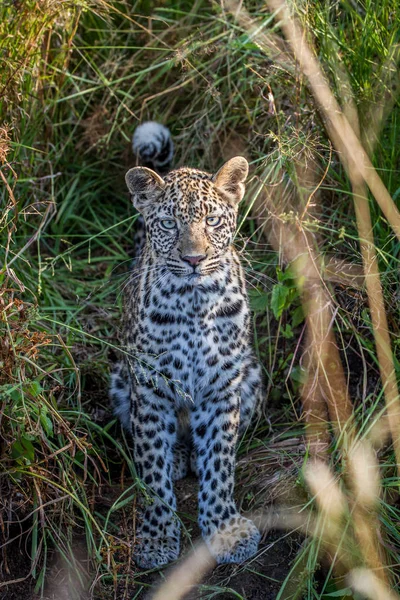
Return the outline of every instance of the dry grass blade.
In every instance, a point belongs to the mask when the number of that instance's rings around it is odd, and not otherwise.
[[[400,472],[400,400],[395,369],[391,347],[388,324],[379,272],[378,259],[374,242],[372,220],[368,200],[368,192],[364,181],[353,165],[349,165],[349,176],[352,184],[353,196],[365,274],[366,285],[381,376],[384,390],[386,405],[399,474]],[[352,113],[352,126],[360,137],[360,127],[357,112],[354,105]],[[372,131],[370,127],[371,140],[369,146],[372,151],[373,145]],[[380,126],[378,121],[376,128]]]
[[[367,569],[360,568],[352,570],[348,577],[348,581],[351,587],[357,592],[370,600],[399,600],[399,596],[395,593],[387,586],[382,583],[374,573]]]
[[[380,495],[379,469],[376,457],[370,445],[363,441],[357,443],[352,447],[348,457],[349,463],[350,482],[354,490],[357,503],[366,509],[375,509]]]
[[[325,120],[329,134],[338,151],[352,183],[355,206],[371,313],[381,374],[397,462],[400,465],[400,402],[388,331],[388,327],[380,282],[372,231],[372,225],[367,196],[366,183],[370,189],[396,234],[400,238],[400,214],[360,142],[356,108],[349,106],[348,115],[352,121],[351,125],[334,97],[303,31],[295,19],[291,16],[285,3],[280,0],[269,0],[268,5],[282,20],[281,26],[285,36],[292,48],[294,55],[307,79]],[[326,298],[322,288],[317,288],[318,292],[309,294],[310,306],[314,306],[314,312],[308,311],[309,330],[312,336],[308,341],[312,348],[321,346],[322,339],[326,340],[325,335],[314,345],[318,332],[315,327],[315,317],[323,315]],[[254,25],[245,10],[234,2],[230,2],[229,7],[241,24],[248,29],[254,29]],[[312,388],[305,393],[305,405],[319,406],[317,402],[311,399]],[[260,34],[258,41],[261,48],[265,42],[269,48],[266,36]],[[317,422],[324,413],[319,408],[314,418]],[[326,377],[327,386],[331,390],[331,379]],[[299,246],[303,245],[301,241],[297,243],[299,254],[303,253]],[[343,406],[349,402],[343,398],[339,405]],[[329,330],[326,325],[322,327],[321,332]],[[299,275],[306,275],[301,267]],[[318,350],[318,360],[323,355]],[[336,419],[331,410],[330,417]],[[315,264],[313,257],[310,261]],[[341,384],[345,385],[342,377]],[[335,367],[336,377],[338,372]]]
[[[388,325],[378,263],[378,258],[374,242],[373,227],[368,199],[368,190],[364,180],[354,165],[349,163],[348,172],[352,187],[355,210],[365,277],[365,281],[368,297],[381,377],[383,385],[390,427],[398,465],[400,465],[400,402],[395,369],[391,347]],[[351,87],[348,73],[339,62],[336,67],[336,75],[340,83],[342,94],[346,99],[343,110],[349,122],[358,138],[363,140],[371,155],[377,142],[377,138],[388,109],[381,104],[377,104],[375,118],[368,123],[362,132],[358,111]],[[393,54],[398,55],[398,47],[393,52],[389,50],[388,54],[391,60],[384,72],[388,80],[393,80],[396,75],[393,74]],[[386,97],[387,105],[391,104],[395,98],[395,92],[390,97]]]
[[[373,237],[373,230],[366,192],[364,184],[352,176],[355,208],[366,277],[366,284],[380,371],[384,390],[386,405],[398,469],[400,469],[400,399],[389,334],[389,329],[386,314],[375,247]]]
[[[316,461],[308,464],[305,469],[305,477],[319,509],[319,527],[308,531],[313,535],[318,535],[326,551],[332,560],[338,561],[339,572],[343,575],[362,563],[369,568],[361,570],[371,578],[371,590],[388,590],[390,586],[383,548],[380,542],[380,527],[377,512],[380,489],[378,465],[375,455],[369,443],[364,441],[353,444],[348,455],[348,473],[345,479],[351,491],[339,486],[339,478],[323,463]],[[376,593],[368,597],[374,598],[390,597]],[[350,577],[356,572],[352,570]],[[355,579],[356,583],[361,580]]]
[[[348,457],[349,473],[349,482],[354,492],[353,512],[354,530],[366,565],[376,573],[376,577],[387,586],[389,585],[387,573],[383,566],[385,562],[384,551],[379,538],[379,524],[376,512],[380,493],[379,470],[375,455],[370,445],[363,440],[352,447]]]
[[[282,212],[281,189],[275,188],[271,191],[264,186],[263,193],[259,194],[256,201],[256,210],[262,214],[268,209],[272,217],[272,227],[270,221],[267,226],[264,221],[262,227],[274,249],[283,253],[286,261],[291,263],[296,276],[298,287],[302,294],[302,300],[307,326],[307,349],[306,360],[307,378],[302,390],[302,400],[305,417],[308,425],[307,434],[313,455],[323,455],[329,444],[330,437],[327,425],[329,419],[332,423],[338,436],[352,436],[352,407],[333,330],[333,316],[334,312],[331,297],[321,277],[322,265],[315,247],[316,242],[312,235],[302,229],[301,224],[296,226],[279,218]]]
[[[199,543],[194,550],[187,555],[184,560],[173,569],[169,575],[165,583],[151,596],[151,600],[179,600],[185,596],[190,590],[190,588],[201,580],[207,572],[212,570],[216,565],[215,561],[204,543]]]
[[[275,503],[287,505],[301,504],[306,498],[303,490],[296,486],[299,471],[304,463],[308,450],[304,436],[299,436],[282,439],[278,435],[277,437],[243,455],[238,459],[236,477],[238,494],[241,501],[245,501],[250,510],[255,510]],[[251,504],[249,504],[249,494],[251,498]]]
[[[305,477],[311,491],[315,497],[320,510],[328,516],[334,521],[339,521],[343,516],[347,509],[347,502],[333,474],[324,462],[318,461],[312,461],[305,467]]]
[[[338,151],[345,168],[351,168],[355,172],[365,181],[400,241],[400,214],[391,197],[373,165],[331,91],[328,83],[309,44],[306,42],[305,35],[297,21],[291,16],[285,3],[280,0],[268,0],[267,4],[280,20],[280,24],[286,38],[290,45],[303,73],[306,77],[314,96],[317,101],[331,139]],[[229,9],[243,27],[251,31],[253,36],[257,35],[257,43],[262,48],[270,48],[269,38],[259,32],[247,13],[235,0],[229,0],[228,5]]]

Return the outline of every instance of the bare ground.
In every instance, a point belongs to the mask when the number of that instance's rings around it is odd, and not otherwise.
[[[197,586],[187,593],[184,600],[194,600],[216,597],[220,600],[227,600],[233,598],[242,598],[246,600],[273,600],[289,572],[291,563],[299,548],[299,539],[293,535],[275,531],[266,533],[256,557],[244,565],[223,565],[216,568]],[[55,560],[48,570],[46,599],[51,600],[87,600],[91,597],[97,600],[141,600],[151,596],[151,591],[157,587],[164,581],[169,569],[145,574],[137,569],[129,556],[129,541],[132,535],[132,526],[127,521],[127,512],[121,511],[118,537],[126,543],[122,552],[115,551],[113,558],[114,564],[114,572],[118,574],[118,580],[89,577],[89,581],[98,580],[92,589],[92,595],[87,592],[90,584],[86,586],[86,591],[78,591],[75,586],[70,586],[65,568],[60,564],[60,560]],[[34,593],[35,582],[29,575],[30,564],[29,545],[22,536],[19,540],[7,546],[7,574],[3,571],[3,580],[22,579],[17,583],[0,589],[0,600],[38,600],[39,596]],[[197,481],[193,476],[176,483],[180,516],[192,540],[199,538],[199,531],[196,520],[197,510]],[[189,536],[183,535],[183,553],[190,548]],[[111,497],[121,492],[115,488],[107,491]]]

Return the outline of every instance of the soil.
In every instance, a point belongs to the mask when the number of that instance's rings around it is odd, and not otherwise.
[[[216,597],[220,600],[228,600],[234,598],[240,598],[244,600],[274,600],[283,582],[289,573],[291,564],[299,549],[300,543],[299,537],[294,534],[289,535],[285,532],[270,531],[264,536],[258,553],[256,557],[244,565],[219,565],[185,596],[185,600],[197,600]],[[116,598],[120,600],[143,600],[150,597],[149,588],[155,590],[165,579],[169,575],[170,568],[157,572],[141,574],[132,564],[129,571],[119,584],[116,590],[108,590],[104,588],[95,594],[96,600],[112,600]],[[195,540],[200,538],[200,532],[195,517],[197,513],[197,480],[193,477],[188,477],[176,483],[176,489],[178,500],[178,510],[184,526],[190,534],[190,539],[183,535],[182,554],[188,552],[192,546],[190,540]]]
[[[234,598],[239,598],[245,600],[275,600],[281,586],[289,572],[290,564],[294,558],[299,547],[298,542],[289,537],[283,538],[281,533],[271,532],[262,544],[258,556],[246,565],[224,565],[216,567],[211,574],[205,577],[203,581],[184,596],[184,600],[204,600],[209,598],[216,597],[220,600],[230,600]],[[136,583],[131,584],[124,588],[120,587],[117,594],[118,599],[126,598],[130,600],[134,598],[142,599],[149,598],[148,586],[158,587],[166,579],[159,573],[136,577]]]
[[[34,580],[30,576],[31,562],[24,543],[27,536],[23,536],[4,547],[0,552],[0,583],[7,581],[17,581],[14,583],[4,587],[0,587],[0,600],[29,600],[33,598]],[[12,539],[17,536],[20,532],[10,530],[8,537]],[[0,534],[0,541],[2,536]]]
[[[239,598],[246,600],[273,600],[289,572],[291,564],[299,548],[299,539],[295,536],[280,532],[268,532],[263,540],[258,554],[254,559],[243,565],[222,565],[217,567],[185,596],[185,600],[195,600],[216,597],[220,600]],[[117,549],[114,555],[115,571],[119,573],[118,584],[100,578],[90,593],[79,591],[68,583],[67,569],[60,566],[60,560],[54,559],[48,570],[46,600],[129,600],[150,598],[150,589],[154,591],[164,580],[170,569],[147,573],[140,572],[135,566],[126,550],[130,545],[126,542],[124,551],[119,554]],[[40,600],[34,592],[35,581],[29,576],[30,562],[26,538],[22,537],[16,543],[7,545],[8,576],[3,572],[3,580],[22,579],[17,583],[0,589],[0,600]],[[196,522],[197,508],[197,481],[193,476],[176,483],[180,518],[191,536],[183,536],[183,554],[190,549],[190,541],[199,538],[200,533]],[[133,529],[127,521],[125,512],[121,510],[118,538],[127,542],[133,534]],[[110,495],[110,504],[120,492],[117,488],[110,489],[105,492]]]

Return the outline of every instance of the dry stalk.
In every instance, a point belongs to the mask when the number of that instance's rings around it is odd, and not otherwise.
[[[167,579],[151,597],[151,600],[179,600],[187,594],[192,586],[200,582],[207,572],[214,568],[216,564],[205,544],[201,542],[186,556],[184,560],[171,571]]]
[[[367,186],[357,170],[349,165],[348,174],[351,182],[360,244],[364,267],[366,286],[376,347],[380,373],[384,391],[386,406],[398,471],[400,477],[400,402],[387,319],[380,277],[378,262],[373,233],[373,228],[368,200],[368,193]],[[360,136],[360,131],[358,115],[355,107],[352,113],[352,123],[354,131]],[[373,140],[368,146],[373,150]]]
[[[254,207],[259,214],[268,210],[272,216],[272,222],[261,224],[262,229],[275,249],[283,255],[284,262],[291,263],[295,272],[298,287],[301,292],[307,327],[307,345],[308,351],[305,356],[307,379],[302,391],[302,401],[307,427],[307,440],[313,456],[321,456],[325,454],[331,440],[328,423],[332,422],[336,435],[342,442],[342,447],[346,446],[346,437],[352,434],[352,408],[333,329],[334,310],[330,294],[323,280],[323,275],[327,270],[319,256],[315,237],[304,230],[302,219],[284,219],[280,216],[287,211],[282,200],[282,186],[277,185],[268,190],[265,185],[262,192],[257,194]],[[229,2],[228,7],[243,27],[252,34],[255,40],[266,52],[271,53],[273,47],[277,46],[275,39],[272,44],[268,37],[262,34],[258,25],[251,19],[246,10],[234,2]],[[297,177],[301,188],[312,188],[307,204],[299,211],[304,216],[307,209],[312,207],[310,201],[318,188],[314,181],[317,169],[298,169]],[[359,285],[363,278],[358,267],[356,275]],[[289,202],[290,210],[294,206],[294,202]]]
[[[364,263],[366,284],[379,366],[385,397],[386,406],[399,475],[400,475],[400,403],[388,326],[375,247],[373,237],[373,231],[365,184],[357,177],[351,177],[356,215],[362,255]]]
[[[351,571],[348,577],[348,581],[351,587],[357,592],[370,600],[399,600],[399,596],[391,590],[388,586],[383,584],[375,574],[368,569],[364,568],[358,568]]]
[[[396,235],[400,239],[400,214],[391,197],[355,133],[331,91],[328,83],[321,69],[309,42],[306,42],[306,36],[300,25],[291,15],[286,4],[281,0],[268,0],[267,4],[280,20],[280,25],[286,39],[290,45],[301,70],[306,78],[317,102],[330,138],[335,146],[346,169],[350,168],[366,183]],[[234,0],[228,0],[227,7],[244,29],[250,32],[255,41],[263,51],[269,52],[270,44],[268,37],[260,32],[260,27],[248,14],[241,4]]]
[[[397,463],[400,471],[400,403],[381,285],[373,237],[371,217],[368,204],[367,191],[368,186],[397,236],[400,240],[400,214],[361,144],[357,110],[352,102],[348,107],[346,117],[332,93],[311,46],[298,22],[292,17],[284,1],[280,0],[268,0],[268,5],[281,19],[280,23],[285,36],[302,71],[306,77],[324,118],[329,135],[337,150],[352,183],[354,200],[368,295],[381,375]],[[249,16],[246,10],[234,0],[230,0],[228,6],[242,26],[256,35],[256,24]],[[308,322],[314,340],[318,334],[313,325],[314,318],[310,318],[311,314],[318,315],[324,304],[324,295],[318,298],[310,295],[311,304],[308,315]],[[261,48],[271,46],[267,37],[257,30],[257,42]],[[330,341],[322,342],[321,338],[317,346],[320,358]],[[381,109],[379,114],[382,120],[386,111]],[[345,86],[352,92],[345,75]],[[368,134],[370,140],[374,137],[369,129]],[[338,75],[342,77],[343,73],[338,67]],[[306,391],[306,404],[310,393]],[[332,384],[327,380],[328,388]],[[369,148],[374,144],[370,141]]]
[[[267,224],[263,218],[262,230],[276,250],[283,253],[285,262],[291,263],[296,276],[298,288],[301,292],[307,328],[307,350],[306,359],[307,379],[302,390],[302,399],[307,428],[307,437],[313,456],[324,454],[330,442],[328,420],[332,422],[336,435],[342,442],[342,447],[346,446],[347,436],[352,435],[353,414],[342,365],[333,330],[334,309],[330,294],[321,276],[322,268],[321,260],[315,247],[316,243],[313,235],[303,229],[301,222],[290,223],[282,218],[282,190],[278,187],[267,188],[265,184],[255,200],[255,210],[262,213],[267,209],[271,217]]]
[[[355,535],[365,564],[374,571],[381,582],[388,586],[389,582],[386,571],[383,567],[385,559],[383,547],[380,542],[378,533],[380,528],[376,512],[380,493],[379,470],[375,454],[369,443],[362,441],[355,444],[350,450],[348,458],[349,484],[353,490],[354,496],[352,503],[352,513]]]
[[[339,354],[333,329],[333,318],[332,303],[329,293],[322,284],[317,268],[318,260],[308,243],[304,250],[308,251],[308,255],[301,253],[301,236],[297,235],[298,248],[299,254],[293,264],[299,287],[303,287],[303,304],[306,316],[308,349],[308,380],[303,390],[303,402],[307,407],[315,398],[316,390],[319,390],[321,397],[326,399],[328,408],[329,418],[339,439],[352,430],[352,407]]]
[[[318,533],[326,551],[329,552],[329,546],[335,548],[334,554],[339,561],[339,568],[342,574],[347,573],[362,563],[369,568],[365,571],[371,574],[384,589],[389,589],[390,584],[388,579],[384,552],[379,536],[380,527],[377,512],[380,489],[379,469],[375,454],[369,442],[364,440],[354,443],[348,452],[348,476],[346,480],[351,493],[346,493],[339,485],[338,479],[326,465],[317,461],[310,462],[305,469],[305,478],[319,508],[319,519],[321,526]],[[352,527],[347,527],[345,522],[350,518]]]
[[[365,281],[369,303],[381,377],[384,391],[388,417],[388,422],[391,432],[398,469],[400,475],[400,402],[387,320],[376,251],[373,234],[373,228],[368,199],[368,189],[364,181],[352,165],[348,165],[348,172],[352,187],[356,218],[365,275]],[[376,112],[376,119],[365,127],[365,131],[361,131],[359,116],[352,92],[350,81],[347,73],[339,62],[336,67],[336,75],[340,82],[342,94],[346,99],[343,110],[348,120],[359,139],[363,139],[371,154],[377,141],[377,135],[382,126],[382,122],[387,114],[381,102]],[[386,77],[393,77],[392,69],[387,65],[389,73]],[[398,47],[394,53],[398,55]],[[389,56],[393,58],[389,51]]]

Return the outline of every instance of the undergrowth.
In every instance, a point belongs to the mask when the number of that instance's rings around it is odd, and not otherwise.
[[[3,2],[0,8],[1,73],[0,138],[1,183],[0,362],[1,575],[4,581],[21,577],[13,571],[11,546],[21,539],[31,565],[23,572],[38,594],[44,594],[54,555],[64,557],[70,579],[87,587],[90,579],[95,597],[112,597],[112,588],[128,591],[132,546],[128,541],[134,503],[140,483],[107,400],[109,360],[117,346],[122,298],[130,267],[136,217],[127,198],[123,174],[134,163],[129,144],[134,127],[143,120],[160,120],[172,130],[176,149],[175,163],[213,171],[234,154],[245,154],[252,164],[249,191],[243,205],[237,239],[246,271],[256,327],[255,346],[264,366],[269,401],[263,419],[239,449],[248,471],[244,504],[251,508],[271,477],[262,452],[271,440],[301,439],[303,428],[300,401],[304,323],[298,286],[282,255],[270,246],[264,230],[269,227],[268,214],[254,211],[255,191],[260,182],[291,187],[302,197],[299,169],[312,164],[318,187],[301,225],[315,235],[319,256],[362,266],[349,182],[333,148],[306,84],[283,44],[267,55],[256,40],[218,4],[183,2],[144,3],[61,0]],[[373,161],[394,200],[400,198],[399,111],[393,99],[398,81],[392,71],[398,58],[399,8],[395,0],[376,2],[297,2],[291,6],[314,35],[319,59],[341,104],[346,105],[346,93],[337,63],[348,75],[367,141],[371,139],[370,126],[381,106],[385,116],[373,152]],[[383,409],[382,388],[364,287],[338,278],[325,279],[335,304],[334,324],[360,433],[363,437]],[[371,201],[375,237],[397,372],[399,373],[399,244],[375,203]],[[400,556],[399,514],[393,453],[388,448],[381,461],[383,491],[379,515],[394,583]],[[333,570],[315,576],[320,559],[312,540],[294,564],[303,567],[305,598],[348,597],[352,591],[337,584]],[[280,29],[263,4],[251,3],[247,8],[265,34],[278,37]],[[204,597],[222,597],[226,586],[204,586]],[[299,467],[304,459],[289,445],[284,458]],[[297,222],[291,206],[282,211],[281,220]],[[81,547],[84,559],[77,559],[76,548]],[[285,598],[285,583],[277,597]]]

